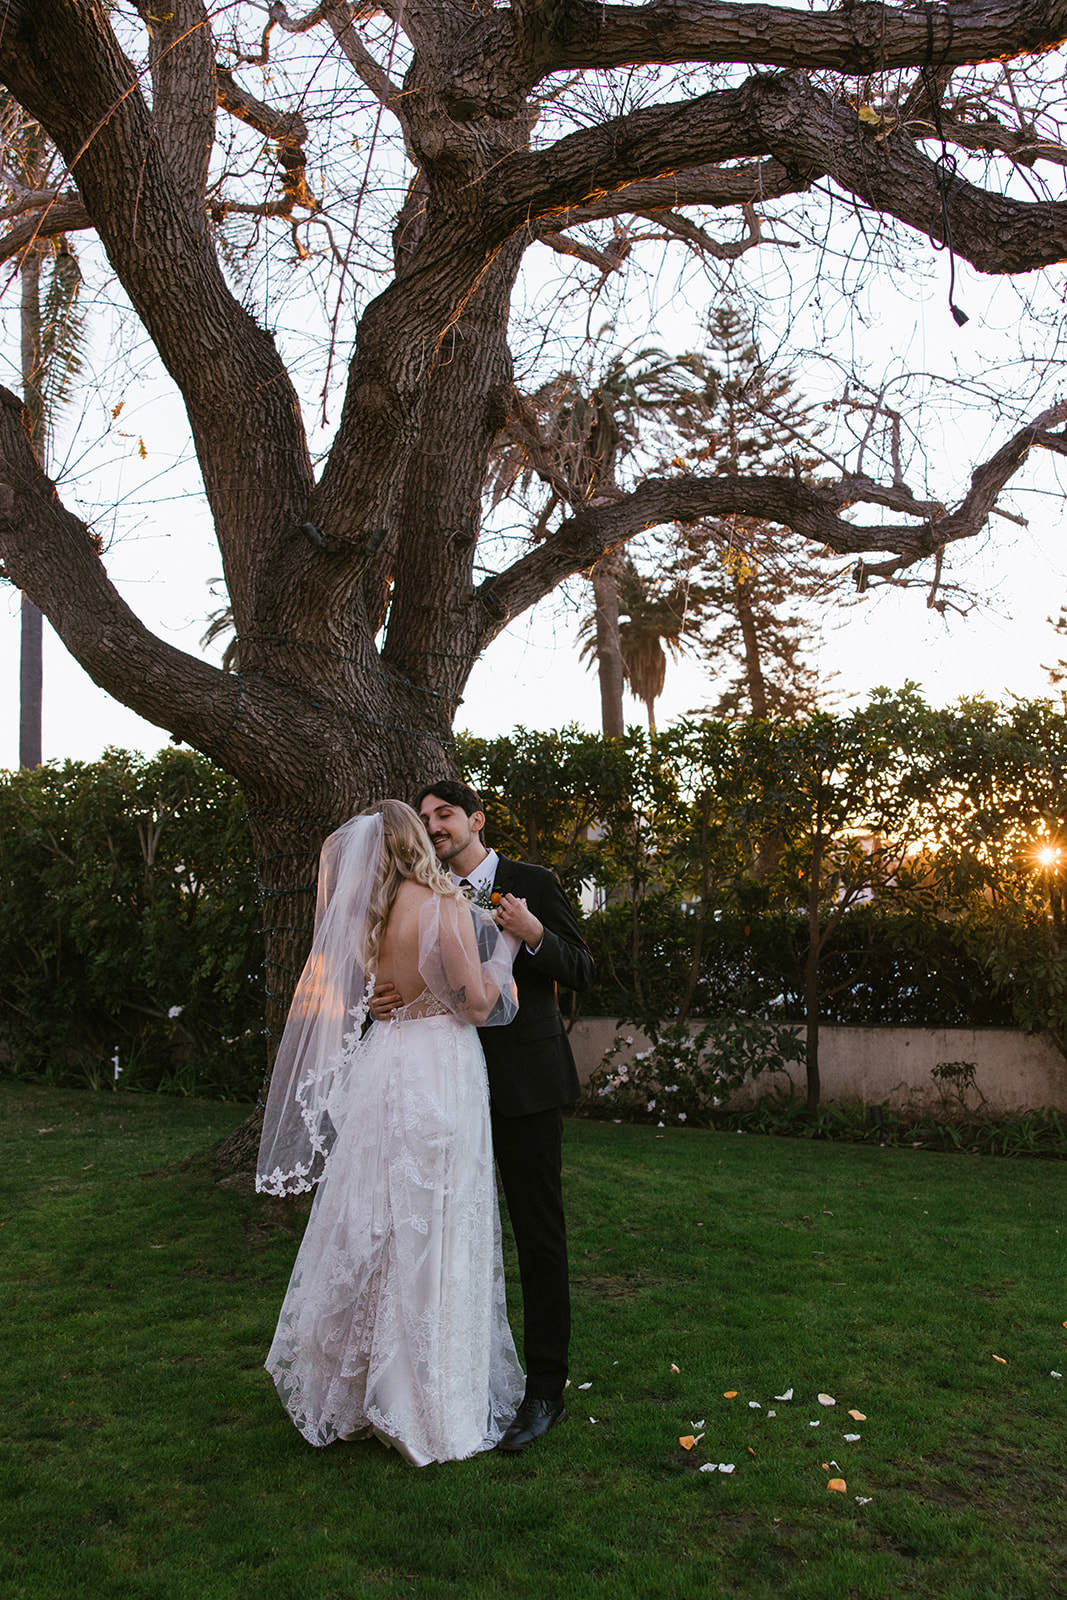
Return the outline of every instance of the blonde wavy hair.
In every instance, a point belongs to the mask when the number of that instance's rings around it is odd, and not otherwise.
[[[375,971],[382,937],[395,899],[402,882],[413,881],[446,898],[462,898],[462,892],[440,865],[419,815],[403,801],[387,799],[365,809],[360,815],[383,817],[383,830],[375,881],[369,901],[364,965],[368,971]]]

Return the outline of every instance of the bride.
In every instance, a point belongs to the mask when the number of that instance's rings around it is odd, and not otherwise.
[[[266,1363],[294,1425],[314,1445],[374,1435],[417,1465],[467,1457],[497,1443],[523,1395],[523,1381],[506,1314],[484,1060],[476,1028],[507,1023],[517,1010],[511,968],[515,943],[464,898],[440,868],[417,814],[400,801],[388,800],[351,819],[324,842],[320,864],[314,941],[283,1032],[267,1100],[256,1187],[277,1196],[318,1188]],[[405,1002],[392,1020],[363,1030],[368,992],[376,979],[394,983]]]

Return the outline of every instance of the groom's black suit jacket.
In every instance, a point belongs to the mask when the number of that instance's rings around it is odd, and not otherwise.
[[[487,1065],[491,1103],[496,1116],[515,1117],[574,1104],[581,1091],[572,1053],[558,1005],[557,984],[581,991],[593,980],[593,960],[556,876],[544,868],[499,856],[493,889],[522,898],[544,927],[544,937],[535,955],[521,945],[513,967],[519,1002],[518,1014],[509,1025],[479,1030]]]

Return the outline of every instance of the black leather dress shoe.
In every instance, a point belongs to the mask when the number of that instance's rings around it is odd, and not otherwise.
[[[517,1454],[523,1451],[533,1442],[565,1418],[567,1414],[562,1399],[552,1400],[528,1397],[521,1404],[514,1419],[495,1448],[501,1452]]]

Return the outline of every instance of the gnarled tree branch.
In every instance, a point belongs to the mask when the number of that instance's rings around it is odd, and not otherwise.
[[[44,611],[64,643],[96,683],[144,717],[221,760],[233,772],[255,774],[284,722],[296,717],[307,737],[325,738],[330,720],[265,679],[250,676],[240,680],[174,647],[152,634],[128,607],[108,577],[91,532],[81,520],[65,508],[30,448],[20,401],[0,387],[0,551],[7,576]]]
[[[948,544],[980,533],[995,508],[996,498],[1035,446],[1063,450],[1067,441],[1050,429],[1067,419],[1066,400],[1051,407],[1020,429],[987,461],[974,469],[968,491],[955,511],[946,511],[938,502],[918,501],[904,485],[880,486],[865,477],[849,476],[834,483],[807,483],[794,477],[737,477],[701,478],[688,474],[669,479],[649,478],[616,501],[585,507],[564,521],[551,537],[480,587],[497,611],[496,625],[486,628],[486,640],[492,638],[506,620],[521,613],[573,573],[586,570],[605,554],[647,528],[672,523],[692,524],[708,518],[741,515],[784,526],[819,545],[845,555],[892,551],[892,560],[864,568],[867,574],[890,576],[936,554]],[[877,504],[922,518],[914,523],[858,524],[841,517],[841,511],[860,502]]]
[[[485,182],[486,213],[491,228],[512,230],[601,202],[608,191],[620,195],[626,185],[664,178],[693,166],[771,154],[803,184],[824,173],[865,203],[938,240],[942,238],[942,193],[951,218],[954,250],[982,272],[1025,272],[1067,258],[1067,203],[1021,201],[980,189],[956,176],[947,187],[939,166],[902,132],[888,138],[862,121],[853,107],[830,96],[800,73],[752,78],[741,88],[715,92],[690,101],[637,110],[598,127],[566,136],[544,151],[518,154],[502,162]]]

